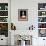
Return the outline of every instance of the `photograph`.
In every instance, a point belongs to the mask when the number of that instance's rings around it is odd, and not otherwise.
[[[21,21],[28,21],[28,9],[18,9],[18,20]]]

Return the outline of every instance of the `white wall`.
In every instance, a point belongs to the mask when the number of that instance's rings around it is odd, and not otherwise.
[[[37,30],[37,19],[38,11],[37,13],[38,6],[38,2],[45,2],[46,0],[11,0],[11,22],[12,22],[16,25],[16,29],[19,30],[25,30],[29,29],[29,26],[34,25],[36,28]],[[28,21],[18,21],[18,9],[28,9]]]
[[[33,24],[35,26],[35,32],[36,32],[36,34],[33,33],[34,34],[34,38],[33,38],[33,46],[41,46],[39,45],[41,43],[43,44],[43,39],[42,38],[39,38],[37,37],[35,38],[35,36],[38,36],[38,30],[37,30],[37,27],[38,27],[38,18],[37,18],[38,17],[38,3],[46,3],[46,0],[11,0],[11,22],[14,23],[15,26],[16,26],[16,29],[18,29],[16,30],[17,31],[17,30],[23,30],[24,31],[24,30],[28,30],[29,26],[31,26]],[[18,21],[18,9],[28,9],[28,21]],[[19,31],[18,31],[19,32]],[[41,39],[42,39],[42,40]],[[38,44],[39,43],[39,44]]]
[[[12,0],[11,3],[11,21],[12,19],[11,23],[12,21],[16,26],[17,30],[27,30],[29,27],[30,26],[33,24],[33,26],[34,24],[36,28],[37,23],[36,25],[37,21],[37,2],[30,0]],[[18,21],[18,9],[28,9],[28,21]],[[32,2],[33,2],[33,3],[32,4]]]
[[[29,26],[34,25],[35,27],[36,30],[38,26],[37,25],[38,21],[37,17],[38,13],[37,8],[38,10],[38,3],[43,2],[43,3],[46,2],[46,0],[11,0],[11,22],[15,24],[13,25],[15,25],[17,30],[25,30],[29,29]],[[28,9],[28,21],[18,21],[18,9]]]

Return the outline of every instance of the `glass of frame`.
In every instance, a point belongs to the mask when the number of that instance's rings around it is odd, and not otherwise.
[[[28,9],[18,9],[18,20],[21,21],[28,21]]]

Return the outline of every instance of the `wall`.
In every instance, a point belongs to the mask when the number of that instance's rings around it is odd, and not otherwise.
[[[37,12],[38,6],[38,2],[46,2],[43,0],[44,1],[40,0],[39,1],[37,0],[11,0],[11,14],[12,18],[11,16],[11,22],[12,22],[16,25],[16,29],[19,30],[25,30],[29,29],[29,25],[30,26],[33,24],[36,28],[37,30],[37,21],[38,23],[37,18],[37,14],[38,16]],[[28,9],[28,21],[18,21],[18,9]]]
[[[38,14],[37,10],[38,12],[38,3],[43,2],[45,2],[46,0],[11,0],[11,22],[15,24],[13,25],[16,25],[16,29],[19,30],[25,30],[29,29],[29,25],[30,27],[32,24],[36,27],[34,28],[37,29],[38,25],[37,26],[38,20],[37,16]],[[28,9],[28,21],[18,21],[18,9]]]
[[[19,30],[24,30],[22,31],[27,30],[28,30],[29,26],[31,26],[33,24],[35,26],[35,30],[36,34],[32,33],[34,34],[34,38],[32,39],[33,45],[34,46],[40,46],[41,43],[42,45],[43,46],[44,46],[43,39],[44,38],[38,38],[38,30],[37,31],[38,23],[38,17],[37,19],[38,15],[38,3],[45,3],[46,1],[46,0],[11,0],[11,22],[15,24],[13,25],[16,25],[16,29],[18,29],[15,31]],[[18,21],[18,9],[28,9],[28,21]],[[36,35],[37,37],[35,37]],[[19,32],[20,31],[18,31],[18,32]]]
[[[10,22],[14,22],[15,26],[16,24],[16,29],[19,30],[28,30],[29,26],[33,25],[31,24],[35,25],[36,29],[37,28],[36,24],[37,26],[36,22],[37,24],[37,2],[28,0],[27,1],[25,0],[12,0],[11,3],[11,17],[12,15],[11,19],[12,21]],[[28,21],[18,21],[18,9],[28,9]],[[32,4],[32,2],[33,2],[33,3]]]

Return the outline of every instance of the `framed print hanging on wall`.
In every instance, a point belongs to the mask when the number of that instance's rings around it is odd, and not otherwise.
[[[18,20],[21,21],[28,21],[28,9],[18,9]]]

